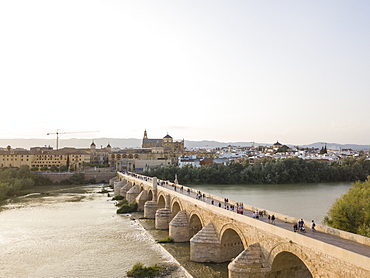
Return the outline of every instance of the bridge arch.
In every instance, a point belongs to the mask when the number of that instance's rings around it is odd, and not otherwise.
[[[195,234],[196,234],[202,229],[204,225],[202,220],[200,216],[197,213],[193,212],[191,214],[190,212],[189,223],[189,235],[191,239]]]
[[[237,226],[233,224],[228,223],[224,225],[221,227],[220,234],[221,241],[223,236],[227,229],[228,230],[234,230],[234,231],[239,237],[241,241],[241,245],[242,245],[244,250],[245,249],[248,247],[248,241],[245,237],[241,229]]]
[[[149,189],[148,192],[148,200],[152,200],[153,198],[153,193],[152,189]]]
[[[176,216],[178,212],[182,210],[182,206],[180,200],[178,198],[174,198],[172,201],[171,208],[171,219],[175,217]]]
[[[274,275],[279,275],[279,277],[286,277],[309,278],[313,277],[314,269],[315,269],[310,259],[296,244],[292,243],[282,243],[275,246],[271,251],[268,257],[268,261],[271,266],[271,273]]]
[[[232,259],[237,257],[248,245],[242,233],[237,226],[231,224],[227,224],[222,227],[222,228],[220,232],[221,250],[221,254],[223,258],[222,260],[225,261],[231,261]]]
[[[164,195],[165,194],[159,194],[157,203],[158,205],[158,209],[165,208],[166,204],[166,199]]]

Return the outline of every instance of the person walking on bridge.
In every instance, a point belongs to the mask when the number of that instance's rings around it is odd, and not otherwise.
[[[315,227],[316,225],[313,219],[311,223],[311,228],[313,232],[316,231]]]

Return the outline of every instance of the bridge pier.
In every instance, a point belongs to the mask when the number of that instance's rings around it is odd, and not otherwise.
[[[131,189],[132,185],[132,183],[131,182],[127,182],[126,184],[121,187],[120,191],[120,195],[126,198],[126,193]]]
[[[198,262],[213,262],[218,263],[223,262],[221,252],[221,242],[215,229],[215,228],[211,221],[210,223],[197,233],[190,241],[190,260]]]
[[[143,190],[136,198],[136,201],[138,205],[138,211],[143,211],[144,209],[145,203],[148,199],[148,195],[149,195],[147,191]]]
[[[262,252],[259,243],[256,243],[251,245],[236,257],[228,266],[228,278],[266,278],[270,277],[270,273],[271,269]]]
[[[128,203],[132,203],[136,201],[136,197],[140,194],[140,189],[139,185],[134,185],[126,194],[126,201],[127,199]]]
[[[155,228],[161,230],[168,230],[169,228],[169,223],[171,219],[171,213],[170,209],[167,208],[157,209],[155,216]]]
[[[157,202],[152,200],[153,201],[147,201],[144,206],[144,218],[153,219],[155,218],[155,215],[158,208],[158,206]]]
[[[144,217],[150,219],[154,219],[155,217],[156,212],[158,208],[157,198],[158,190],[157,183],[157,179],[155,176],[152,180],[153,196],[152,200],[151,201],[147,201],[144,206]]]
[[[169,224],[169,237],[171,237],[174,242],[186,242],[190,240],[190,233],[189,231],[190,227],[188,217],[186,211],[182,210],[184,211],[179,211]]]
[[[171,215],[170,204],[170,195],[166,195],[165,198],[165,208],[159,209],[156,211],[155,218],[155,228],[157,229],[164,230],[168,230],[169,228],[169,222],[171,221],[172,213]]]
[[[120,195],[120,192],[121,188],[127,183],[124,181],[116,181],[118,182],[114,182],[114,196],[116,196]]]

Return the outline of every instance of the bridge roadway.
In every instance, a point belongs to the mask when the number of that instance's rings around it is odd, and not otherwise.
[[[305,222],[306,233],[296,232],[304,236],[310,237],[315,239],[350,251],[370,258],[370,246],[362,244],[330,234],[318,231],[313,232],[310,226],[310,222]],[[178,192],[196,199],[197,195],[194,191],[186,192],[187,187],[184,187],[184,191],[177,188],[163,181],[165,183],[160,186],[173,190],[176,188],[177,193]],[[293,223],[289,222],[285,222],[279,219],[275,219],[275,226],[279,227],[283,229],[293,231]],[[209,197],[199,199],[205,202],[211,204],[211,201],[214,200],[215,207],[219,207],[218,206],[219,201],[215,200]],[[243,209],[243,215],[247,217],[253,218],[253,210]],[[259,220],[267,223],[268,221],[267,215],[259,219]],[[221,201],[221,207],[224,208],[225,207],[225,203]],[[200,192],[203,194],[208,195],[206,192]],[[157,180],[160,182],[162,180]]]

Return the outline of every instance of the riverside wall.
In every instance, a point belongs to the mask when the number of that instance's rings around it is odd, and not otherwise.
[[[85,175],[85,179],[88,180],[95,178],[96,182],[101,183],[99,182],[103,181],[106,183],[108,183],[110,179],[117,176],[117,174],[114,170],[114,172],[104,172],[94,171],[91,171],[87,172],[80,172]],[[55,173],[49,172],[51,173],[40,173],[44,176],[45,176],[49,178],[54,182],[59,182],[65,179],[72,177],[75,172]]]

